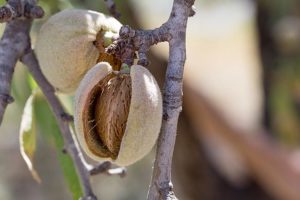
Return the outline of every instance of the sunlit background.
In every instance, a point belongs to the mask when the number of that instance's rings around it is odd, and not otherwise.
[[[213,128],[220,126],[210,116],[197,111],[197,98],[207,101],[227,124],[239,133],[251,137],[262,132],[275,141],[278,147],[291,151],[299,148],[300,130],[300,56],[300,3],[296,0],[277,0],[273,1],[261,0],[254,1],[246,0],[196,0],[196,16],[189,18],[187,33],[187,57],[184,77],[185,91],[183,113],[180,119],[174,158],[173,174],[175,191],[179,199],[194,200],[275,199],[290,199],[280,197],[253,170],[248,164],[248,160],[236,149],[243,148],[243,143],[235,142],[236,146],[222,137],[222,130]],[[50,132],[41,126],[38,129],[37,153],[35,157],[35,166],[42,180],[41,185],[34,181],[21,156],[19,148],[19,128],[24,105],[30,93],[27,69],[19,63],[15,71],[12,87],[12,95],[16,101],[8,106],[0,132],[0,199],[13,200],[34,200],[73,199],[67,185],[58,158],[62,153],[56,150],[54,142],[50,142],[46,132]],[[102,174],[92,177],[92,185],[99,199],[112,200],[135,200],[146,199],[154,157],[154,151],[146,158],[127,168],[127,176],[123,178]],[[117,0],[116,4],[122,15],[120,21],[136,28],[152,29],[158,27],[167,20],[172,6],[172,1],[146,0]],[[39,4],[44,8],[46,15],[43,19],[35,20],[32,30],[33,45],[39,28],[50,15],[66,8],[84,8],[108,13],[101,0],[55,0],[51,1],[41,0]],[[149,57],[152,64],[149,68],[157,78],[161,88],[163,87],[163,70],[165,69],[168,56],[168,44],[154,46]],[[65,96],[60,97],[72,113],[72,98]],[[40,114],[47,120],[48,112]],[[5,0],[0,0],[2,6]],[[203,124],[201,128],[196,124]],[[4,25],[0,26],[3,32]]]

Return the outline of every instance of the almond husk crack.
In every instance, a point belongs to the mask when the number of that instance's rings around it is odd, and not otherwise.
[[[97,60],[97,64],[99,62],[106,62],[110,63],[113,69],[113,70],[118,71],[120,70],[121,66],[122,63],[120,59],[118,59],[115,55],[106,53],[105,50],[105,45],[103,39],[105,32],[105,30],[101,30],[97,33],[96,38],[96,39],[93,43],[98,50],[99,51],[99,55]]]

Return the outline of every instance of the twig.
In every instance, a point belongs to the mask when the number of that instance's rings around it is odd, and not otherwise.
[[[169,31],[171,35],[171,39],[169,41],[169,58],[164,89],[164,109],[163,120],[160,137],[159,137],[157,150],[151,186],[148,195],[148,200],[169,199],[176,199],[173,190],[171,180],[171,169],[172,159],[175,142],[178,118],[182,108],[182,88],[183,72],[186,55],[186,50],[185,43],[187,19],[189,18],[191,8],[194,2],[193,0],[174,0],[170,17],[166,23],[169,28]]]
[[[40,87],[44,94],[52,109],[54,113],[64,139],[65,145],[65,150],[69,153],[73,160],[77,170],[84,192],[84,197],[81,199],[88,199],[90,200],[97,199],[92,190],[89,178],[89,172],[86,167],[86,163],[75,138],[73,134],[70,129],[69,120],[65,120],[65,113],[63,107],[58,99],[54,93],[54,89],[48,82],[42,73],[39,66],[37,59],[32,50],[27,53],[27,54],[23,56],[21,60],[28,68],[33,77]]]
[[[12,77],[17,60],[23,55],[26,49],[30,48],[30,42],[29,33],[31,26],[32,20],[30,16],[40,16],[44,13],[39,10],[40,9],[35,9],[36,0],[19,1],[21,0],[8,0],[6,5],[0,8],[0,22],[9,21],[6,25],[5,30],[0,42],[0,125],[2,122],[4,113],[6,109],[7,105],[13,101],[13,99],[10,95],[10,89],[11,85]],[[27,13],[31,13],[28,18],[22,18],[24,12],[28,10],[24,8],[31,8]],[[37,10],[39,13],[35,13]],[[12,21],[9,20],[15,19]]]
[[[111,168],[112,166],[112,164],[111,163],[107,161],[99,164],[95,166],[88,167],[91,176],[96,175],[100,173],[104,173],[108,175],[119,175],[120,177],[124,177],[126,174],[126,168],[122,167],[115,168]]]
[[[182,82],[184,65],[186,56],[185,40],[187,20],[189,16],[192,16],[196,13],[193,6],[194,0],[174,0],[170,17],[167,22],[158,28],[151,30],[134,30],[127,26],[122,27],[119,34],[120,36],[115,42],[106,49],[106,52],[115,55],[123,62],[129,65],[132,65],[135,51],[137,51],[139,56],[138,64],[146,66],[149,64],[146,54],[150,47],[151,46],[160,42],[168,41],[170,52],[164,89],[163,114],[163,119],[160,137],[159,136],[156,157],[153,173],[152,180],[148,194],[148,200],[156,200],[161,199],[165,200],[170,199],[176,199],[171,180],[171,165],[176,136],[178,118],[182,108]]]
[[[121,15],[117,10],[116,7],[114,0],[104,0],[105,3],[107,8],[112,16],[113,16],[117,19],[119,19]]]
[[[127,171],[125,167],[117,167],[119,168],[115,168],[107,169],[109,170],[105,171],[105,174],[110,175],[118,175],[123,178],[124,177],[126,176]]]
[[[101,163],[97,164],[99,165],[93,166],[88,165],[87,167],[91,176],[101,173],[102,173],[106,171],[110,168],[111,168],[111,164],[112,165],[110,162],[105,162]]]

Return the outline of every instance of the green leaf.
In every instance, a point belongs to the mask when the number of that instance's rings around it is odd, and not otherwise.
[[[34,179],[39,183],[41,183],[41,180],[33,165],[34,156],[36,151],[36,136],[35,123],[33,111],[33,105],[35,96],[34,92],[27,100],[24,109],[21,121],[20,131],[19,134],[20,148],[21,154],[27,165]]]
[[[37,83],[35,81],[31,75],[29,74],[27,74],[27,80],[29,85],[31,89],[32,90],[36,90],[38,87]]]
[[[64,147],[64,142],[58,126],[56,121],[44,97],[40,96],[36,99],[35,107],[35,111],[37,122],[39,129],[44,137],[46,138],[49,143],[53,145],[55,149],[58,156],[59,162],[61,167],[68,187],[73,196],[73,199],[79,199],[83,194],[79,179],[73,162],[71,158],[68,154],[64,154],[62,151]]]

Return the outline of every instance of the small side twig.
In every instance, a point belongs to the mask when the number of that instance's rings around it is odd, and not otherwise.
[[[102,163],[97,164],[99,165],[94,166],[88,165],[87,167],[91,176],[101,173],[105,172],[106,171],[111,168],[112,165],[111,162],[104,162]]]
[[[29,4],[25,4],[24,11],[24,17],[29,18],[35,19],[38,18],[42,18],[44,15],[44,11],[40,6]]]
[[[99,163],[98,165],[94,166],[92,166],[88,167],[91,176],[96,175],[102,173],[106,174],[107,175],[119,175],[120,177],[124,177],[126,174],[126,168],[122,167],[114,168],[112,168],[112,166],[111,162],[110,162],[106,161],[108,162]]]
[[[126,176],[127,171],[125,167],[120,167],[116,168],[113,168],[109,169],[104,173],[107,175],[118,175],[122,178]]]

